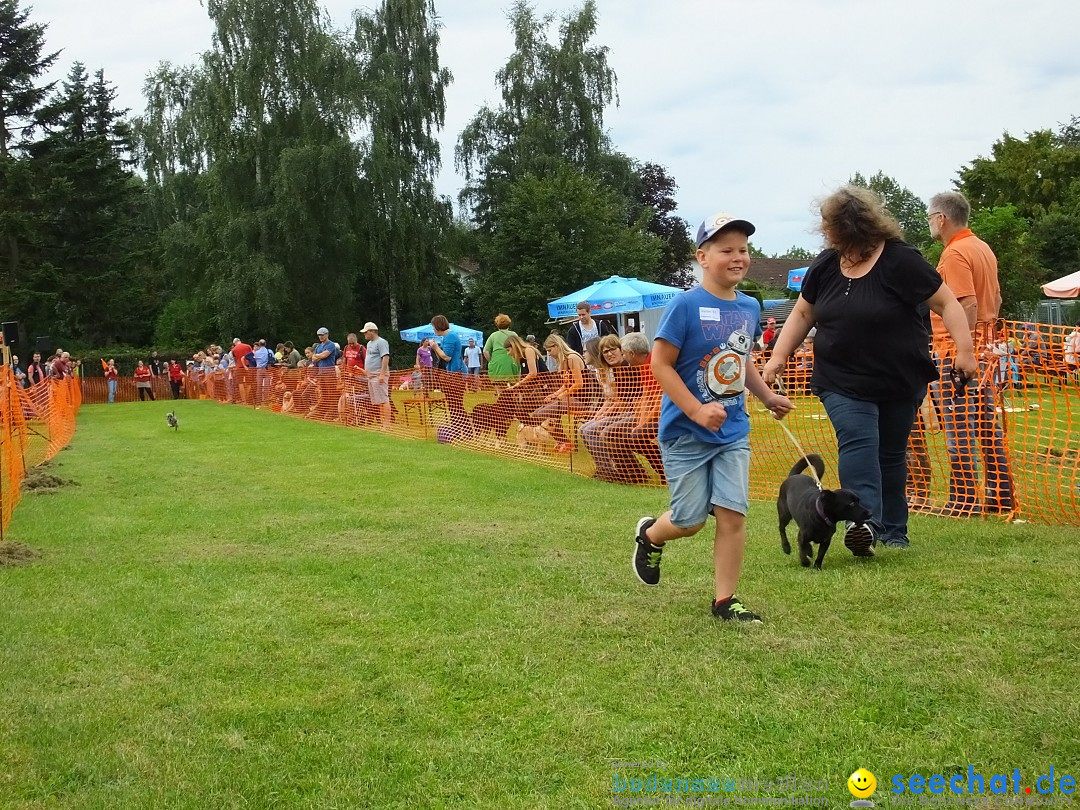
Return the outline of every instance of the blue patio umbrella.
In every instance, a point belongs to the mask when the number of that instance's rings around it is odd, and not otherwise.
[[[400,335],[401,339],[408,342],[420,343],[424,339],[437,339],[434,328],[430,324],[426,324],[409,329],[401,330]],[[450,330],[459,336],[463,346],[467,346],[468,340],[473,338],[478,346],[483,345],[484,336],[481,331],[450,323]]]
[[[683,291],[679,288],[618,276],[611,276],[578,291],[548,302],[549,317],[556,318],[575,316],[578,302],[588,301],[594,315],[625,313],[663,307],[677,294]]]

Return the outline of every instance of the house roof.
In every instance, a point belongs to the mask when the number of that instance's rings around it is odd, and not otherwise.
[[[753,258],[747,275],[747,279],[767,288],[774,289],[785,289],[787,285],[788,274],[790,270],[807,267],[809,262],[805,260],[790,259]],[[690,269],[696,281],[700,282],[702,278],[702,268],[695,258],[691,263]]]
[[[780,259],[754,258],[746,277],[764,287],[775,289],[783,289],[787,287],[788,274],[790,270],[807,267],[810,262],[799,259]]]

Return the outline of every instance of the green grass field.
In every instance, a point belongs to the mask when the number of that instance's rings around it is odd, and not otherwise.
[[[915,517],[910,552],[884,550],[871,562],[856,561],[836,542],[819,574],[780,553],[773,504],[755,503],[740,594],[768,623],[758,630],[719,625],[710,615],[711,533],[670,545],[659,588],[645,589],[631,574],[632,527],[639,515],[663,510],[666,491],[618,487],[503,458],[205,402],[179,403],[180,432],[166,428],[167,402],[85,407],[74,442],[47,470],[78,485],[23,497],[7,536],[41,553],[30,565],[0,567],[0,808],[582,808],[612,806],[614,778],[769,779],[789,775],[830,782],[823,795],[833,808],[852,801],[843,782],[860,765],[876,773],[880,808],[892,774],[1021,771],[1026,785],[1051,768],[1080,777],[1080,530]],[[654,769],[612,768],[612,762],[664,762]],[[780,795],[760,787],[738,795]]]

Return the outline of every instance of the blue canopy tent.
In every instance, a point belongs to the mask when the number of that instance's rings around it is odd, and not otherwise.
[[[809,267],[805,267],[794,269],[789,271],[788,276],[787,288],[796,291],[801,291],[802,284],[807,270],[808,271]]]
[[[582,301],[588,301],[594,315],[618,314],[664,307],[682,289],[631,278],[611,276],[576,292],[551,301],[548,305],[549,316],[553,318],[571,317],[575,315],[577,304]]]
[[[399,331],[401,339],[408,342],[420,343],[424,339],[437,339],[434,328],[429,324]],[[462,345],[466,346],[470,338],[475,339],[477,346],[483,346],[484,334],[477,330],[450,323],[450,330],[460,337]]]

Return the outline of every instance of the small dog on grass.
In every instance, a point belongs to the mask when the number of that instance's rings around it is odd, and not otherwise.
[[[178,421],[174,413],[170,411],[166,415],[167,423],[172,429],[177,430],[178,428]]]
[[[550,433],[542,426],[537,426],[521,425],[518,430],[516,441],[517,447],[524,450],[528,449],[537,450],[553,447],[555,443]]]
[[[780,487],[777,505],[782,550],[786,554],[792,553],[786,530],[787,525],[794,519],[799,529],[797,541],[801,566],[811,566],[812,543],[819,545],[814,567],[820,570],[835,531],[837,522],[844,521],[862,523],[872,517],[854,492],[846,489],[832,490],[820,489],[811,477],[800,474],[812,464],[819,481],[824,477],[825,468],[822,459],[817,454],[810,454],[796,463]]]

